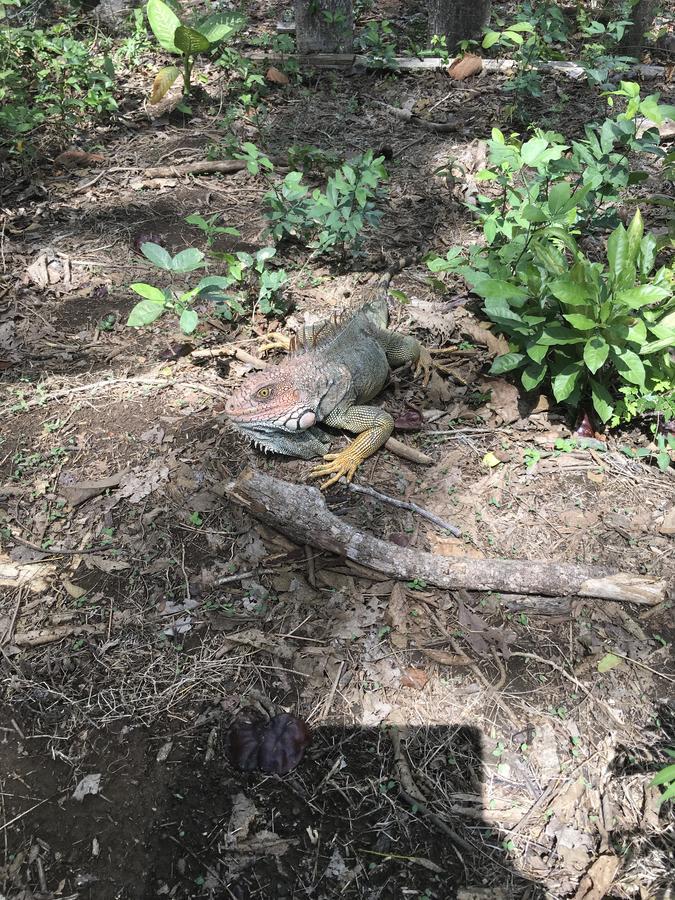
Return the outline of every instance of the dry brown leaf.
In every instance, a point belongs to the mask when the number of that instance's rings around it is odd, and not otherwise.
[[[85,151],[73,149],[73,150],[64,151],[55,158],[54,163],[56,166],[60,166],[66,169],[71,169],[88,166],[105,161],[105,156],[97,153],[90,153]]]
[[[461,81],[479,73],[482,71],[482,58],[474,54],[465,54],[463,57],[455,59],[446,72],[455,80]]]
[[[600,472],[589,471],[586,473],[588,479],[594,483],[598,484],[602,484],[605,478],[604,473]]]
[[[76,584],[64,577],[61,580],[69,596],[76,600],[80,599],[82,597],[87,593],[87,589]]]
[[[432,649],[421,649],[422,654],[429,659],[441,665],[454,666],[460,666],[471,665],[472,660],[462,654],[452,653],[440,650]]]
[[[607,894],[621,863],[620,859],[616,856],[607,854],[596,859],[584,875],[573,900],[602,900]]]
[[[421,690],[426,686],[428,679],[428,675],[424,670],[415,668],[406,668],[401,676],[400,683],[402,687],[409,687],[417,690]]]
[[[173,66],[167,66],[160,70],[153,81],[149,102],[151,105],[155,105],[161,101],[166,95],[181,73],[180,68]]]
[[[480,382],[481,391],[490,392],[490,398],[486,404],[503,424],[509,424],[520,419],[520,414],[518,406],[520,393],[516,386],[500,379],[491,379]]]
[[[265,76],[267,81],[273,83],[281,85],[285,85],[289,84],[289,79],[287,75],[275,67],[274,66],[270,66],[267,71]]]
[[[468,544],[460,538],[448,537],[442,536],[430,531],[429,536],[430,545],[433,553],[444,556],[461,556],[475,558],[484,558],[485,554],[478,548]]]
[[[475,318],[467,310],[456,310],[455,315],[456,322],[460,332],[476,343],[487,347],[490,354],[495,356],[504,354],[509,352],[509,346],[505,337],[501,335],[496,335],[485,326],[477,322]]]

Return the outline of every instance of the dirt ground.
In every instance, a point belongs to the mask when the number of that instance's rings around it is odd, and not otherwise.
[[[10,900],[149,900],[153,898],[535,898],[666,898],[675,862],[674,817],[649,782],[675,744],[672,599],[652,607],[584,599],[440,591],[415,578],[403,585],[311,547],[299,547],[254,520],[227,496],[226,486],[249,465],[297,482],[306,479],[309,463],[261,455],[233,432],[224,415],[225,399],[250,366],[230,357],[197,365],[189,350],[226,341],[252,352],[266,319],[229,324],[208,319],[188,341],[169,316],[140,331],[124,326],[134,300],[128,284],[155,275],[133,247],[140,235],[152,235],[172,252],[204,242],[184,216],[216,213],[241,232],[236,249],[264,247],[263,184],[251,175],[144,178],[146,166],[198,160],[218,136],[219,80],[213,79],[188,125],[179,114],[152,115],[141,100],[155,61],[152,56],[129,77],[124,116],[82,139],[86,149],[102,149],[104,167],[65,172],[51,165],[6,179],[2,194],[0,302],[0,897]],[[462,530],[458,539],[412,512],[337,487],[328,493],[329,508],[357,526],[397,545],[449,555],[584,563],[672,580],[675,573],[675,473],[628,458],[621,450],[647,441],[636,429],[589,449],[569,443],[573,422],[545,396],[521,395],[514,383],[487,377],[491,355],[474,307],[451,280],[442,293],[419,264],[394,279],[410,303],[392,303],[393,325],[434,346],[454,347],[450,376],[435,376],[426,390],[405,371],[396,374],[380,399],[402,426],[396,436],[431,457],[426,467],[381,451],[358,470],[357,482],[415,503]],[[445,75],[317,72],[270,93],[258,127],[246,123],[240,135],[281,156],[292,145],[312,144],[343,157],[370,148],[391,148],[389,196],[359,272],[286,254],[293,308],[288,330],[307,312],[356,304],[366,291],[377,258],[474,242],[479,232],[462,202],[471,174],[484,165],[485,139],[493,125],[510,130],[501,75],[452,86]],[[300,767],[284,777],[237,771],[227,754],[229,724],[243,707],[272,704],[307,720],[314,738]],[[603,100],[587,87],[551,77],[531,111],[533,122],[572,134],[603,111]],[[408,101],[457,123],[454,130],[436,134],[392,117],[385,107]],[[462,180],[433,174],[450,160],[461,164]],[[650,226],[663,227],[663,214],[654,207]],[[412,409],[420,423],[407,431]],[[598,671],[609,653],[615,665]]]

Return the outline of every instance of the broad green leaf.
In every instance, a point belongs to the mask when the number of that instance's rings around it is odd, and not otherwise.
[[[644,365],[637,353],[627,349],[617,349],[615,346],[612,350],[612,357],[617,369],[625,380],[644,388],[645,380],[645,372]]]
[[[619,288],[625,287],[624,280],[624,276],[630,262],[627,233],[623,225],[619,224],[609,237],[607,244],[607,255],[609,266],[610,277],[615,286]]]
[[[197,312],[191,309],[185,309],[180,318],[179,322],[181,330],[186,334],[191,334],[197,327],[199,318]]]
[[[521,157],[524,163],[529,166],[534,166],[548,147],[548,142],[545,138],[534,137],[523,144],[521,148]]]
[[[175,32],[174,39],[175,46],[183,53],[188,56],[192,56],[198,53],[206,52],[211,46],[209,39],[198,31],[192,28],[183,25],[179,25]]]
[[[527,204],[522,208],[521,213],[522,217],[527,221],[533,223],[539,223],[546,222],[548,218],[540,208],[532,204]]]
[[[641,213],[638,207],[627,231],[628,251],[629,258],[633,266],[637,265],[641,242],[643,237],[644,229]]]
[[[161,269],[168,271],[172,271],[172,257],[164,248],[157,244],[152,242],[143,242],[140,248],[142,253],[148,260]]]
[[[179,51],[174,42],[174,36],[177,29],[181,24],[179,18],[163,0],[148,0],[146,10],[150,26],[155,36],[162,47],[166,50],[172,53],[178,53]]]
[[[528,32],[535,33],[535,28],[530,22],[526,21],[522,21],[509,26],[509,31],[522,32]]]
[[[514,352],[510,352],[496,357],[489,371],[493,375],[498,375],[515,369],[519,367],[525,358],[524,354]]]
[[[198,31],[202,34],[213,44],[229,38],[246,25],[246,17],[236,12],[223,12],[213,14],[198,22],[197,27]]]
[[[622,659],[614,654],[608,653],[598,662],[597,669],[599,673],[604,674],[622,663]]]
[[[672,783],[664,792],[659,799],[659,804],[663,804],[663,803],[672,799],[675,797],[675,783]]]
[[[196,248],[187,248],[176,255],[172,261],[172,271],[179,273],[184,273],[192,271],[200,267],[204,258],[204,253]]]
[[[643,320],[639,319],[635,319],[632,325],[629,326],[626,338],[627,341],[636,343],[641,346],[647,339],[647,329]]]
[[[641,242],[638,263],[639,271],[642,276],[647,276],[651,271],[655,262],[657,251],[657,239],[653,234],[649,233],[643,237]]]
[[[590,379],[592,400],[594,408],[604,424],[610,419],[614,409],[613,400],[607,389],[599,382],[594,379]]]
[[[551,274],[561,276],[567,269],[567,265],[564,255],[549,241],[533,241],[531,245],[532,252],[535,259],[538,264]]]
[[[151,285],[144,283],[135,283],[130,285],[131,290],[146,299],[157,303],[164,304],[165,299],[165,295],[163,291]]]
[[[595,328],[597,324],[593,319],[581,314],[564,314],[564,317],[572,327],[580,331],[587,331]]]
[[[514,285],[507,281],[490,277],[477,272],[474,278],[469,277],[468,279],[472,285],[475,292],[486,299],[499,299],[507,301],[523,301],[527,299],[528,295],[527,289]]]
[[[537,387],[543,380],[548,370],[547,365],[541,365],[536,363],[532,363],[524,370],[521,377],[521,381],[526,391],[530,391]]]
[[[180,69],[174,66],[168,66],[161,69],[157,74],[154,79],[149,100],[150,105],[155,104],[161,101],[170,89],[178,77],[182,74]]]
[[[540,338],[538,340],[539,345],[552,346],[583,343],[585,340],[584,336],[579,336],[574,330],[559,324],[554,323],[545,327]]]
[[[640,351],[640,355],[644,356],[675,347],[675,333],[674,335],[644,344]]]
[[[580,360],[566,366],[553,378],[552,383],[553,391],[556,401],[561,402],[567,399],[574,391],[577,386],[582,370],[582,366]]]
[[[560,215],[567,211],[566,207],[571,195],[571,187],[567,182],[562,181],[557,183],[550,189],[548,199],[549,208],[553,216]]]
[[[637,287],[626,290],[620,291],[615,295],[615,299],[620,303],[632,309],[636,309],[649,304],[655,303],[665,299],[670,295],[670,291],[657,285],[651,284],[644,284]]]
[[[164,305],[154,301],[145,299],[141,301],[134,306],[127,320],[127,325],[133,327],[140,327],[150,324],[162,315],[165,309]]]
[[[659,771],[654,777],[650,783],[653,786],[658,786],[675,781],[675,764],[672,764]]]
[[[659,104],[659,94],[654,94],[646,97],[640,103],[639,109],[643,116],[658,125],[662,124],[666,118],[675,118],[675,107],[664,104]]]
[[[549,285],[549,289],[555,297],[565,303],[575,306],[588,304],[590,301],[590,296],[587,288],[583,285],[570,280],[569,278],[561,278],[553,281]]]
[[[542,363],[550,349],[550,345],[547,345],[539,343],[534,343],[526,348],[527,355],[536,363]]]
[[[482,42],[482,46],[484,49],[488,49],[498,42],[500,38],[500,33],[493,31],[488,31],[485,35]]]
[[[605,364],[609,353],[609,346],[605,340],[600,336],[596,335],[586,342],[583,356],[586,367],[594,374]]]
[[[484,309],[486,313],[491,320],[501,324],[514,326],[522,324],[522,318],[514,311],[509,306],[504,300],[496,298],[486,298]]]

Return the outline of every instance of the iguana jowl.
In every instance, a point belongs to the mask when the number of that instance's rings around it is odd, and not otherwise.
[[[276,366],[249,375],[226,403],[226,413],[236,428],[265,450],[307,459],[323,455],[326,462],[312,470],[310,477],[332,476],[320,486],[325,489],[344,476],[350,481],[358,466],[386,442],[395,427],[392,417],[379,407],[364,405],[378,394],[387,382],[390,368],[410,362],[419,370],[428,368],[429,355],[413,337],[387,330],[388,316],[385,289],[379,298],[363,306],[344,322],[306,327],[300,336],[301,348]],[[330,440],[328,434],[318,427],[320,423],[359,435],[345,449],[337,453],[324,455]]]

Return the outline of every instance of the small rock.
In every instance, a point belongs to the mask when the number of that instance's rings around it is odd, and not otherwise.
[[[666,514],[663,522],[660,528],[660,533],[667,535],[675,535],[675,506],[673,506]]]

